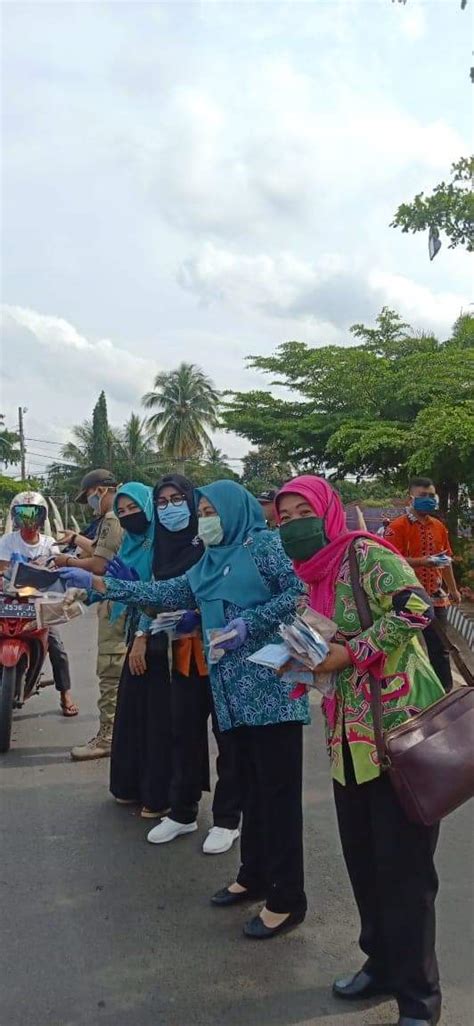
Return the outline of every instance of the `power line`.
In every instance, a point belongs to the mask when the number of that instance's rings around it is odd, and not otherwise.
[[[62,448],[65,443],[61,443],[56,441],[34,438],[30,436],[25,436],[26,441],[32,441],[44,444],[52,445],[57,447]]]

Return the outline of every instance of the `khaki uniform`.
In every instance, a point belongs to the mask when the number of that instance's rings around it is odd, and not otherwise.
[[[97,674],[99,678],[99,697],[98,704],[100,720],[100,734],[110,742],[112,735],[119,681],[126,652],[125,635],[125,616],[121,616],[114,622],[110,622],[111,602],[102,602],[99,607]],[[94,554],[109,561],[115,556],[121,544],[123,534],[118,518],[111,510],[103,518],[94,546]]]

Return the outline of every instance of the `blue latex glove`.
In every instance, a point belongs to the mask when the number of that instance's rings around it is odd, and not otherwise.
[[[236,651],[245,643],[248,635],[248,628],[245,622],[242,618],[237,618],[229,622],[223,630],[226,633],[232,630],[236,631],[236,636],[218,643],[217,647],[221,649],[225,652]]]
[[[107,564],[106,571],[106,575],[114,579],[123,581],[132,582],[139,580],[139,574],[134,568],[126,564],[121,558],[117,556]]]
[[[452,560],[446,553],[441,553],[441,554],[429,556],[428,558],[429,562],[436,566],[441,567],[448,567],[452,564]]]
[[[175,628],[175,634],[190,634],[192,633],[201,627],[201,615],[197,611],[189,610],[186,611],[178,622]]]
[[[92,582],[93,576],[92,572],[80,568],[72,567],[65,567],[57,570],[59,576],[66,588],[77,588],[89,591],[92,587]]]

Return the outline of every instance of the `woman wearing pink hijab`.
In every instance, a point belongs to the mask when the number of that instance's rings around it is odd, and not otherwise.
[[[334,982],[334,994],[345,1001],[384,995],[396,997],[399,1008],[399,1026],[433,1026],[439,1021],[441,998],[435,948],[435,900],[438,882],[433,860],[440,826],[426,827],[409,823],[386,775],[381,772],[375,744],[370,704],[369,672],[382,680],[385,729],[395,726],[443,696],[443,690],[420,644],[418,632],[429,624],[433,616],[430,600],[412,570],[391,545],[365,531],[348,532],[343,505],[337,492],[321,477],[301,476],[286,484],[275,497],[282,544],[298,576],[308,585],[310,606],[335,621],[339,629],[326,659],[316,671],[336,673],[335,697],[323,702],[341,843],[361,921],[360,945],[367,958],[359,972]],[[353,542],[360,582],[366,594],[374,621],[371,627],[362,631],[351,581],[349,550]]]

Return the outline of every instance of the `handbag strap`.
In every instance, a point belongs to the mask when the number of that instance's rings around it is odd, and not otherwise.
[[[367,595],[361,584],[359,568],[355,546],[355,541],[352,542],[349,548],[349,564],[351,583],[361,627],[364,631],[373,625],[373,619]],[[383,732],[382,699],[380,680],[376,679],[369,671],[370,699],[375,743],[380,766],[384,768],[387,764],[387,755]]]

